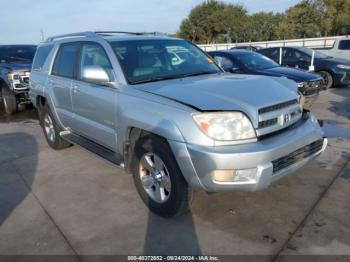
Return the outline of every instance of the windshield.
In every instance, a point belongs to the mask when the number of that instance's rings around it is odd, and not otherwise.
[[[246,67],[251,70],[262,70],[277,67],[280,65],[278,64],[272,60],[260,54],[252,52],[247,53],[243,53],[233,54],[237,60],[238,60]]]
[[[301,51],[305,53],[310,56],[312,56],[312,51],[315,51],[315,58],[325,59],[326,58],[331,58],[331,56],[329,56],[318,51],[303,47],[299,47],[301,48],[297,48]]]
[[[36,50],[36,46],[0,46],[0,63],[31,63],[33,59]]]
[[[124,73],[130,84],[135,84],[190,76],[206,74],[212,74],[222,72],[215,62],[195,46],[183,40],[130,40],[128,41],[122,41],[112,42],[111,45],[123,69]]]

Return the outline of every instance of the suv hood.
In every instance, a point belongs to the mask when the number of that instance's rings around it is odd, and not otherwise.
[[[29,64],[25,63],[27,64],[15,63],[0,63],[0,67],[5,68],[9,70],[16,71],[31,71],[32,64]]]
[[[283,76],[295,81],[299,83],[300,82],[305,82],[317,80],[321,79],[320,76],[315,74],[292,68],[284,67],[273,67],[275,68],[271,68],[257,71],[260,73],[278,77],[278,76],[283,77]]]
[[[217,74],[213,75],[208,75],[184,78],[172,80],[155,82],[137,85],[137,89],[147,92],[174,100],[192,107],[199,111],[230,111],[235,110],[244,112],[250,116],[252,120],[257,120],[258,110],[260,108],[292,100],[297,98],[297,87],[296,83],[290,80],[282,78],[277,78],[262,76],[224,74],[223,74]]]

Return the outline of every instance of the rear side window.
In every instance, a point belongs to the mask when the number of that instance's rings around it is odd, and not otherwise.
[[[279,60],[280,48],[271,48],[269,49],[259,50],[260,53],[275,61],[275,62],[279,62]]]
[[[342,50],[350,50],[350,40],[341,40],[339,44],[339,49]]]
[[[53,45],[48,45],[39,47],[38,48],[35,55],[32,67],[32,69],[38,71],[42,69],[43,65],[44,65],[47,58],[53,47]]]
[[[55,61],[52,72],[53,76],[54,75],[70,78],[74,78],[76,74],[76,65],[79,48],[79,44],[77,43],[70,43],[68,44],[64,44],[61,46],[56,58]]]

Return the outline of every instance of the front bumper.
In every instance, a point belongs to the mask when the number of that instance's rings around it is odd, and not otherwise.
[[[347,70],[338,69],[333,72],[334,84],[336,86],[349,85],[350,83],[350,71],[348,70]]]
[[[323,138],[324,135],[315,117],[309,113],[309,117],[303,119],[297,125],[263,139],[255,143],[229,146],[207,147],[200,146],[171,141],[169,143],[173,151],[181,170],[189,184],[196,189],[203,190],[209,192],[232,191],[258,191],[266,188],[273,182],[300,168],[325,150],[328,140]],[[250,181],[238,182],[218,182],[213,179],[213,175],[216,170],[255,170],[254,179]],[[310,155],[303,156],[298,153],[303,148],[305,148],[317,141],[321,143],[320,147]],[[279,168],[274,173],[274,164],[281,159],[290,159],[292,156],[295,161],[285,167]],[[299,157],[294,157],[297,152]]]

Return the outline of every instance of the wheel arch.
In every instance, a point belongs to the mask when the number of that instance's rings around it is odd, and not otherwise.
[[[150,136],[154,136],[162,140],[167,144],[168,144],[170,150],[172,149],[171,148],[168,142],[167,138],[158,132],[155,133],[155,132],[138,127],[134,126],[129,126],[127,129],[125,134],[126,138],[124,141],[123,146],[123,153],[124,159],[125,169],[129,174],[130,170],[131,156],[134,143],[139,139],[143,137]]]

